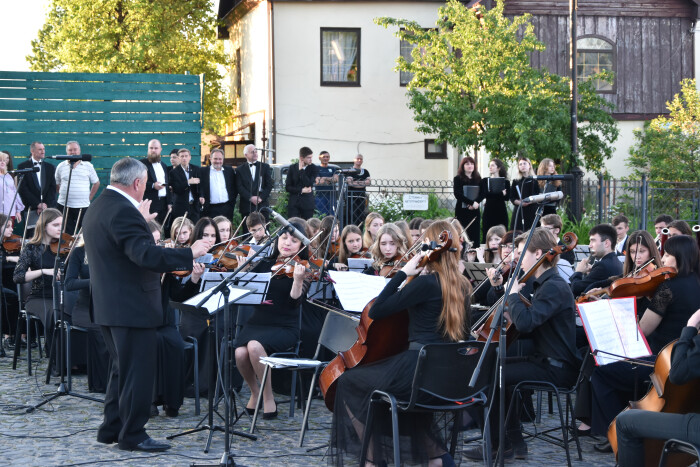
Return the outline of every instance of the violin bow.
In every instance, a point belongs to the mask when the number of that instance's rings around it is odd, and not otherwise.
[[[221,259],[228,249],[228,248],[231,243],[236,237],[236,235],[242,226],[247,216],[244,216],[241,222],[236,230],[226,244],[225,248],[224,248],[220,254],[216,259],[215,263],[219,261]],[[213,248],[219,245],[225,243],[223,242],[222,242],[218,244],[211,247]]]
[[[304,245],[295,255],[290,257],[286,259],[280,267],[271,275],[270,280],[274,277],[282,270],[291,262],[293,261],[295,257],[305,249],[308,248],[308,245]],[[322,233],[318,232],[315,236],[310,239],[310,241],[312,241]]]
[[[177,246],[179,242],[179,236],[183,227],[188,214],[186,211],[183,216],[183,220],[180,225],[177,232],[176,237],[174,240],[174,245]]]
[[[425,235],[425,232],[423,232],[412,246],[409,248],[407,250],[399,260],[395,262],[391,269],[387,273],[384,277],[388,277],[390,275],[395,271],[399,264],[407,258],[409,254],[414,253],[421,248],[423,245],[422,241]]]
[[[78,233],[79,231],[78,226],[80,225],[80,221],[83,213],[83,208],[79,208],[79,212],[75,228],[73,236],[77,238]]]
[[[169,206],[165,217],[162,224],[161,225],[161,237],[162,239],[165,238],[165,226],[167,222],[167,220],[170,215],[172,211],[172,206]]]

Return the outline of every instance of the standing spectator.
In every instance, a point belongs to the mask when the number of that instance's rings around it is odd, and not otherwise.
[[[510,184],[506,178],[506,169],[504,163],[498,159],[494,159],[489,162],[489,177],[483,178],[480,183],[480,199],[486,199],[483,210],[482,217],[482,238],[486,239],[486,234],[491,227],[498,225],[508,226],[508,215],[506,204],[510,190]]]
[[[170,178],[170,186],[173,192],[173,218],[177,218],[187,213],[188,219],[195,223],[199,220],[201,209],[199,192],[200,184],[200,167],[190,163],[191,157],[190,150],[183,148],[178,151],[178,155],[180,159],[180,165],[171,171]]]
[[[307,147],[302,147],[299,151],[299,163],[290,165],[286,180],[286,190],[289,194],[288,205],[288,217],[299,217],[305,220],[313,217],[315,205],[314,199],[313,186],[318,175],[318,167],[313,164],[313,151]]]
[[[510,199],[515,207],[511,220],[511,230],[518,229],[516,230],[526,231],[533,227],[534,220],[536,216],[537,204],[530,204],[521,200],[540,193],[539,186],[533,178],[534,174],[531,163],[527,157],[519,155],[518,162],[519,179],[513,181],[511,185]]]
[[[330,154],[324,150],[319,153],[320,165],[318,168],[318,175],[315,182],[316,188],[316,209],[323,215],[330,215],[334,213],[336,203],[335,192],[335,188],[334,184],[337,179],[335,176],[336,169],[329,166]]]
[[[355,224],[359,226],[365,219],[366,206],[367,202],[366,195],[366,188],[371,182],[369,171],[362,168],[363,160],[363,156],[359,153],[355,158],[353,168],[357,173],[348,175],[347,181],[348,185],[348,202],[346,208],[348,214],[346,224]]]
[[[224,216],[230,220],[232,219],[237,193],[235,177],[235,173],[232,167],[224,166],[224,152],[220,149],[213,149],[210,154],[210,165],[209,169],[203,167],[200,171],[200,198],[199,200],[203,207],[203,215],[212,218],[219,216]]]
[[[465,227],[469,225],[466,232],[470,242],[477,247],[480,243],[480,214],[479,204],[482,200],[479,196],[479,185],[481,180],[481,176],[475,167],[475,161],[471,156],[466,156],[461,160],[458,171],[458,175],[454,177],[454,195],[457,201],[455,211],[455,216],[460,223]],[[465,187],[469,186],[475,187],[476,195],[469,197],[465,192]]]
[[[557,175],[556,169],[556,165],[553,159],[549,158],[545,158],[540,163],[538,167],[537,174],[538,176],[547,175]],[[562,184],[561,180],[549,181],[545,180],[538,181],[539,188],[541,193],[546,193],[558,191],[562,191]],[[545,205],[543,212],[543,216],[551,214],[556,214],[556,212],[558,201],[556,201]]]
[[[14,178],[7,172],[12,170],[12,160],[8,153],[0,151],[0,176],[2,179],[2,191],[0,196],[2,196],[0,203],[2,207],[0,214],[9,215],[16,222],[21,222],[22,218],[21,213],[25,207],[20,196],[14,197],[17,191]]]
[[[56,193],[55,168],[52,164],[44,163],[45,151],[45,146],[40,142],[36,141],[31,143],[30,148],[31,157],[17,166],[19,170],[34,167],[39,167],[41,171],[28,174],[19,188],[19,194],[27,210],[25,217],[30,229],[33,229],[39,214],[47,208],[56,206]],[[32,231],[31,230],[27,232],[28,236]]]
[[[618,256],[624,255],[627,247],[628,234],[629,228],[629,220],[625,215],[619,214],[613,218],[612,222],[617,234],[616,242],[615,251]]]
[[[172,209],[172,200],[169,188],[169,172],[167,166],[162,162],[161,157],[162,146],[158,139],[149,140],[147,158],[140,160],[147,167],[147,181],[144,195],[144,199],[151,200],[150,213],[157,213],[156,221],[162,225],[167,214],[168,210]]]
[[[171,165],[167,167],[167,171],[168,175],[169,175],[171,171],[175,168],[179,166],[180,162],[180,158],[178,154],[178,150],[179,149],[176,148],[172,149],[169,156]]]
[[[74,235],[79,229],[85,214],[100,185],[99,179],[93,166],[90,162],[82,161],[63,161],[57,167],[55,173],[56,186],[59,193],[57,207],[62,213],[67,205],[65,232]],[[66,155],[81,155],[81,149],[78,141],[69,141],[66,145]]]
[[[261,208],[269,205],[269,198],[273,185],[272,175],[270,166],[263,162],[258,162],[258,152],[254,145],[250,144],[244,148],[244,155],[247,162],[239,166],[236,171],[237,176],[236,178],[237,190],[240,196],[239,210],[242,216],[246,216],[252,212],[257,212]],[[266,220],[268,215],[264,213]]]

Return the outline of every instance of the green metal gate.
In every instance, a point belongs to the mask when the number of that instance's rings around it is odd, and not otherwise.
[[[35,140],[45,144],[47,156],[65,154],[65,143],[72,140],[79,141],[83,154],[93,154],[92,161],[104,187],[108,183],[111,166],[121,157],[128,156],[139,158],[147,157],[147,142],[153,138],[161,140],[166,163],[170,149],[187,147],[196,161],[200,155],[201,134],[202,90],[200,75],[142,74],[53,73],[49,72],[14,72],[0,71],[0,150],[10,151],[15,165],[29,157],[29,144]]]

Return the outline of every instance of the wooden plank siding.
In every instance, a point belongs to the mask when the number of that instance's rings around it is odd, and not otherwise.
[[[615,48],[615,92],[602,95],[615,105],[614,116],[621,120],[653,117],[667,112],[666,104],[680,89],[680,80],[694,77],[694,36],[690,31],[695,19],[686,17],[658,17],[651,15],[631,16],[627,15],[613,16],[586,15],[580,14],[577,31],[579,38],[592,35],[604,38],[613,43]],[[533,15],[534,34],[547,46],[544,51],[531,54],[531,66],[540,67],[561,75],[569,76],[569,19],[567,15],[538,15]],[[531,5],[538,2],[523,2],[513,2]]]
[[[581,16],[635,17],[678,18],[696,18],[698,6],[696,2],[688,0],[666,0],[662,2],[655,0],[613,1],[599,0],[578,0],[578,11]],[[509,15],[521,15],[525,13],[530,13],[534,15],[567,15],[569,10],[569,0],[556,0],[552,1],[536,0],[506,0],[504,14]]]
[[[29,144],[34,141],[41,141],[45,146],[47,155],[65,154],[65,142],[72,140],[79,141],[83,153],[94,155],[92,161],[104,187],[108,183],[111,166],[120,158],[127,156],[142,158],[147,154],[147,144],[150,139],[159,139],[163,146],[163,154],[167,155],[173,148],[188,147],[195,159],[201,154],[201,96],[200,77],[195,75],[148,74],[115,74],[24,72],[0,71],[0,149],[11,152],[15,166],[29,156]]]

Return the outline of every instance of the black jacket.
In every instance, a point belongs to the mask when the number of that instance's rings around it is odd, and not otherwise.
[[[45,161],[42,161],[41,174],[41,187],[38,183],[38,173],[32,173],[25,175],[18,192],[25,206],[35,211],[39,203],[45,203],[49,208],[56,207],[57,201],[57,194],[55,178],[55,166]],[[33,160],[30,156],[30,159],[18,164],[17,169],[25,169],[33,167]]]
[[[573,294],[577,297],[592,288],[594,284],[614,276],[620,276],[622,273],[622,265],[615,252],[611,252],[603,257],[602,259],[594,264],[589,273],[584,276],[581,272],[575,272],[570,279],[571,287]]]
[[[193,256],[190,248],[172,249],[156,246],[153,237],[143,216],[123,195],[110,189],[105,189],[101,195],[94,201],[85,216],[83,227],[86,254],[89,260],[93,308],[93,321],[98,325],[140,328],[157,328],[163,324],[163,309],[160,273],[178,270],[186,270],[192,267]]]
[[[273,187],[273,182],[271,169],[268,164],[260,162],[256,162],[256,169],[255,180],[252,179],[249,164],[246,162],[237,167],[236,172],[236,182],[238,194],[240,195],[240,204],[239,208],[242,215],[246,215],[253,211],[258,211],[260,207],[268,206],[269,197]],[[250,202],[251,196],[259,196],[263,200],[257,206]]]
[[[192,193],[193,203],[199,207],[200,187],[198,184],[189,185],[187,177],[185,173],[185,168],[181,165],[171,171],[169,183],[173,194],[173,211],[184,210],[186,211],[189,204],[189,195]],[[189,178],[200,178],[200,167],[190,164],[186,167],[189,171]]]
[[[199,168],[200,176],[200,183],[199,190],[200,196],[206,200],[203,206],[204,210],[209,206],[211,194],[210,189],[210,175],[211,167],[208,166]],[[229,166],[224,166],[222,167],[227,192],[229,197],[229,201],[235,206],[236,198],[238,193],[236,185],[236,175],[234,169]]]
[[[318,166],[311,164],[301,171],[298,163],[290,165],[285,184],[286,190],[289,194],[288,206],[296,206],[300,209],[309,208],[313,209],[315,203],[313,189],[318,172]],[[312,190],[310,193],[301,193],[301,189],[311,186]]]
[[[146,158],[140,160],[146,166],[148,179],[145,192],[144,193],[144,198],[153,201],[158,199],[158,190],[153,188],[154,183],[157,181],[155,171],[152,164]],[[169,176],[171,167],[161,161],[160,163],[164,173],[166,196],[166,204],[172,204],[172,199],[171,192],[169,188]]]

